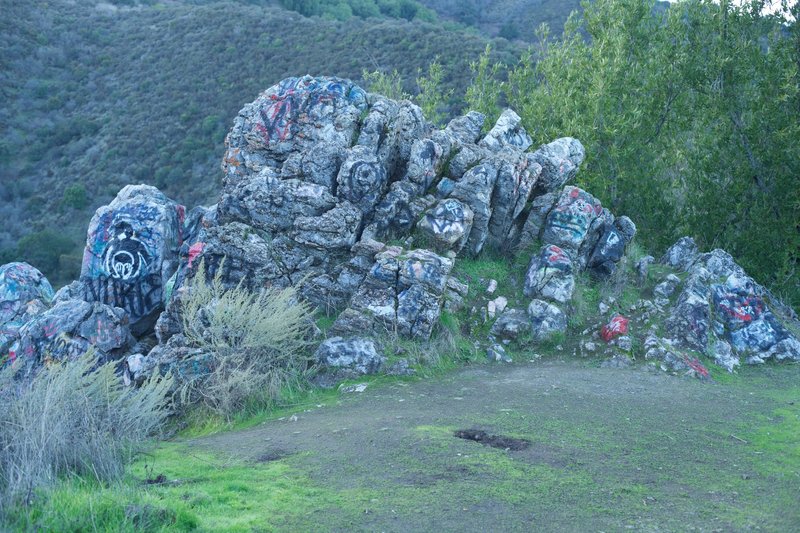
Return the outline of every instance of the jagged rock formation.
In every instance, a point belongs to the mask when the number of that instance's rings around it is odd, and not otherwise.
[[[630,218],[613,216],[592,194],[566,183],[575,176],[586,154],[578,140],[561,138],[530,152],[532,142],[515,112],[507,109],[485,136],[483,115],[473,111],[438,130],[426,121],[417,105],[367,93],[347,79],[301,77],[280,81],[240,111],[226,140],[222,193],[218,205],[186,211],[150,186],[126,186],[111,204],[98,210],[89,228],[81,279],[58,292],[52,309],[42,281],[32,274],[26,283],[32,295],[44,296],[28,315],[20,314],[21,304],[12,304],[15,327],[13,337],[33,366],[45,362],[53,353],[52,333],[64,341],[58,359],[77,356],[94,344],[105,358],[124,358],[128,380],[138,382],[155,370],[187,376],[208,371],[208,358],[182,336],[180,311],[185,285],[201,271],[231,287],[242,285],[251,289],[297,286],[302,297],[324,310],[340,312],[316,358],[321,364],[360,373],[376,371],[383,363],[371,339],[387,333],[423,340],[430,337],[443,308],[455,311],[463,306],[470,289],[452,275],[454,263],[487,250],[524,254],[531,259],[522,291],[528,299],[524,309],[507,308],[509,295],[498,295],[487,305],[486,320],[498,318],[491,330],[489,357],[510,361],[501,344],[525,335],[537,342],[566,331],[576,275],[586,270],[601,279],[612,275],[637,230]],[[712,340],[720,362],[734,359],[725,345],[752,361],[800,357],[799,345],[769,310],[761,288],[719,251],[699,256],[693,242],[685,240],[669,251],[664,262],[690,272],[686,282],[672,276],[659,286],[658,301],[669,305],[672,293],[679,290],[669,323],[675,342],[654,337],[649,344],[656,359],[682,361],[662,355],[678,343],[706,353]],[[623,335],[613,342],[628,347],[631,340]],[[639,272],[644,280],[649,262],[641,262]],[[23,291],[15,302],[34,298]],[[140,340],[134,347],[130,333]]]

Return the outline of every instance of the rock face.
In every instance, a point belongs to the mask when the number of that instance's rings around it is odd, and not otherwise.
[[[45,311],[50,304],[54,296],[54,292],[49,282],[40,271],[26,263],[10,263],[0,267],[0,365],[11,346],[19,339],[19,330],[28,322]]]
[[[614,275],[637,231],[631,218],[613,215],[590,193],[569,184],[586,156],[580,141],[565,137],[531,150],[532,141],[515,111],[505,110],[484,136],[484,115],[473,111],[436,130],[415,105],[367,93],[348,79],[307,76],[282,80],[240,111],[226,139],[222,192],[217,205],[189,212],[150,186],[127,186],[91,219],[80,279],[55,294],[39,272],[26,265],[14,264],[0,268],[0,351],[33,365],[72,358],[94,345],[104,359],[124,358],[125,375],[135,384],[157,369],[187,378],[208,371],[209,355],[187,347],[181,329],[180,307],[187,281],[201,272],[229,287],[243,286],[254,291],[295,285],[301,297],[331,314],[341,311],[316,355],[321,366],[357,373],[373,373],[384,363],[371,338],[388,333],[421,340],[429,339],[443,308],[456,313],[470,297],[469,287],[453,274],[455,262],[491,251],[530,256],[522,294],[500,294],[496,280],[473,311],[478,327],[493,320],[488,355],[505,361],[503,344],[522,339],[527,331],[537,343],[566,332],[576,277],[585,272],[599,279]],[[647,335],[646,354],[669,370],[708,373],[686,350],[707,354],[730,371],[742,361],[800,360],[800,345],[775,299],[720,249],[701,255],[692,239],[685,237],[668,250],[661,262],[686,274],[666,277],[656,288],[646,314],[667,313],[666,337]],[[635,346],[616,321],[606,325],[613,348],[628,351]],[[637,264],[640,285],[646,285],[651,257]],[[147,353],[152,333],[159,344]],[[133,351],[131,333],[140,339]]]
[[[354,337],[346,340],[339,337],[334,337],[326,340],[320,345],[316,352],[315,357],[318,363],[326,367],[343,368],[351,370],[359,374],[373,374],[378,372],[385,362],[385,358],[379,355],[372,340],[364,338]]]
[[[800,342],[783,324],[795,320],[788,316],[779,318],[773,310],[779,307],[771,302],[772,297],[767,290],[749,277],[730,255],[720,249],[700,255],[694,242],[688,237],[680,240],[668,250],[662,261],[686,271],[689,277],[680,285],[669,279],[655,288],[657,292],[666,293],[668,288],[663,285],[669,283],[673,291],[677,286],[681,290],[666,322],[667,332],[676,343],[712,357],[722,366],[730,371],[739,365],[742,357],[749,363],[759,363],[769,359],[800,361]]]
[[[12,361],[19,358],[26,369],[24,373],[30,373],[40,366],[56,362],[71,360],[80,357],[93,347],[102,362],[121,358],[134,342],[130,333],[127,313],[119,308],[114,308],[98,302],[91,303],[80,300],[67,300],[58,303],[52,308],[37,316],[23,326],[19,332],[19,341],[8,351]]]
[[[561,303],[565,303],[571,300],[575,285],[572,262],[568,255],[558,246],[553,244],[543,246],[539,253],[533,257],[526,275],[524,289],[524,295],[531,297],[542,297],[551,299]]]
[[[132,330],[137,335],[150,331],[163,307],[164,289],[178,266],[178,252],[181,245],[185,210],[152,186],[125,186],[109,205],[98,209],[89,226],[80,280],[68,288],[58,299],[77,298],[90,302],[97,302],[124,309],[130,316]]]

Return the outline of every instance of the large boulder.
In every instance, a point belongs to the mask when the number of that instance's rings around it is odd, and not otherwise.
[[[527,271],[524,286],[524,294],[529,297],[541,297],[554,300],[561,303],[565,303],[571,300],[575,285],[572,262],[568,255],[562,249],[555,245],[544,245],[539,253],[533,257]]]
[[[1,364],[11,346],[19,337],[19,331],[27,322],[44,312],[49,306],[54,296],[54,290],[44,275],[34,267],[26,263],[15,262],[0,266],[0,362]]]
[[[130,317],[132,331],[138,335],[150,331],[163,307],[164,288],[178,267],[178,252],[182,243],[182,231],[185,214],[184,208],[168,198],[154,187],[143,185],[129,185],[122,189],[111,203],[98,209],[89,226],[80,280],[67,289],[58,299],[80,298],[88,302],[97,302],[124,309]]]
[[[530,302],[528,309],[528,313],[531,326],[531,332],[532,338],[536,341],[542,341],[550,339],[558,334],[562,334],[566,331],[567,325],[567,316],[556,306],[543,300],[535,299]]]
[[[10,349],[9,354],[12,361],[19,359],[25,374],[29,374],[41,366],[56,362],[73,360],[93,349],[101,362],[120,359],[133,344],[133,338],[130,333],[128,314],[122,309],[113,307],[97,302],[88,302],[81,300],[68,300],[57,303],[50,309],[34,318],[19,330],[19,340]]]
[[[571,253],[575,259],[578,253],[587,237],[594,221],[603,215],[603,209],[600,201],[590,194],[577,187],[569,186],[564,188],[556,204],[550,212],[546,219],[543,237],[544,242],[548,244],[554,244]]]

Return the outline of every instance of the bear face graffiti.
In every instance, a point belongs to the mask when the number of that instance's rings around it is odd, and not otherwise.
[[[121,222],[114,226],[114,239],[110,241],[103,254],[103,266],[107,275],[114,279],[127,281],[138,278],[146,272],[150,257],[145,246],[137,237],[131,225],[125,222]]]

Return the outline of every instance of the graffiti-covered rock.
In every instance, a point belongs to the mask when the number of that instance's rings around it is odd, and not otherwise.
[[[79,283],[71,291],[72,297],[79,297],[89,302],[98,302],[124,309],[130,316],[132,330],[138,335],[150,330],[163,306],[163,293],[168,281],[178,267],[178,252],[182,242],[182,231],[185,214],[184,208],[168,198],[154,187],[143,185],[129,186],[122,189],[111,203],[98,209],[90,224]]]
[[[385,362],[385,358],[379,355],[373,341],[367,338],[356,337],[345,339],[338,337],[333,337],[322,342],[315,354],[316,361],[324,367],[341,368],[351,370],[358,374],[374,374],[378,372]]]
[[[428,236],[434,245],[441,249],[452,249],[457,252],[463,247],[471,231],[474,215],[469,206],[453,198],[448,198],[438,202],[436,206],[427,212],[416,226],[423,234]]]
[[[544,245],[538,254],[533,256],[525,277],[524,294],[529,297],[541,297],[564,303],[571,300],[575,285],[572,262],[568,255],[559,247],[555,245]]]
[[[226,184],[235,184],[243,177],[259,172],[266,166],[280,171],[286,164],[288,172],[295,176],[298,170],[311,182],[322,184],[330,183],[341,161],[343,151],[356,142],[361,114],[367,110],[367,95],[361,88],[349,81],[336,78],[303,76],[299,78],[288,78],[271,87],[240,111],[226,139],[227,148],[223,163]],[[327,150],[320,150],[323,145]]]
[[[583,146],[576,138],[565,137],[539,147],[533,154],[533,158],[542,168],[541,176],[535,189],[540,193],[552,192],[559,189],[574,177],[585,157],[585,150]]]
[[[601,203],[590,194],[576,187],[570,186],[564,188],[557,203],[550,212],[546,220],[543,235],[544,243],[554,244],[573,254],[576,258],[581,246],[588,235],[593,222],[604,213]]]
[[[340,315],[333,327],[335,331],[353,334],[364,333],[364,323],[370,324],[369,330],[396,332],[406,337],[428,338],[439,318],[453,260],[438,255],[428,250],[415,250],[404,252],[400,247],[391,247],[378,255],[372,268],[351,299],[347,310]],[[361,330],[350,330],[350,324]]]
[[[36,268],[26,263],[16,262],[0,266],[0,365],[6,357],[9,348],[19,337],[19,330],[24,324],[45,311],[53,300],[54,292],[52,287],[44,275]]]
[[[101,362],[120,358],[133,344],[133,338],[130,333],[128,314],[122,309],[113,307],[97,302],[88,302],[81,300],[67,300],[56,304],[50,309],[32,319],[19,330],[19,339],[8,352],[11,362],[19,359],[26,375],[43,365],[73,360],[94,349]]]

